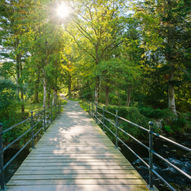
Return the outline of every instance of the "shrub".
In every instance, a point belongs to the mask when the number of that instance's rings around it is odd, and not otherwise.
[[[172,114],[169,110],[170,109],[162,109],[156,108],[158,109],[154,109],[151,107],[139,107],[139,109],[140,113],[149,118],[152,118],[157,119],[170,117]]]
[[[118,115],[126,119],[142,126],[146,128],[148,127],[148,119],[140,113],[138,109],[135,107],[129,107],[121,106],[123,107],[113,106],[108,106],[107,105],[106,110],[110,111],[110,112],[115,114],[116,110],[118,110]],[[132,135],[136,137],[142,136],[144,135],[144,131],[122,120],[119,120],[119,124],[120,128],[121,128]],[[125,141],[130,140],[128,136],[121,132],[119,132],[119,136]],[[111,116],[110,114],[106,114],[106,117],[112,119],[114,122],[115,120],[115,116]],[[112,127],[112,130],[115,131],[115,128]]]

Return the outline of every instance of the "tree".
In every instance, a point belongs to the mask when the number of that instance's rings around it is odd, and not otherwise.
[[[157,61],[151,63],[151,66],[154,67],[163,68],[165,78],[167,79],[168,89],[168,106],[171,111],[176,115],[177,115],[175,100],[175,89],[178,85],[179,81],[182,81],[183,72],[185,67],[184,62],[184,51],[185,43],[183,40],[183,36],[188,35],[185,33],[187,24],[186,17],[189,15],[185,8],[190,4],[186,1],[180,0],[174,0],[176,1],[169,0],[165,1],[163,0],[157,1],[151,0],[147,0],[140,4],[139,4],[135,10],[136,12],[136,16],[140,21],[140,26],[142,30],[142,46],[145,50],[144,56],[146,60],[152,60],[153,57],[157,58]],[[158,58],[156,56],[158,53]]]
[[[77,44],[80,49],[84,51],[91,59],[92,65],[92,69],[93,68],[100,64],[102,60],[106,60],[111,58],[113,50],[120,44],[120,41],[118,40],[116,35],[118,31],[118,17],[120,10],[120,8],[123,2],[121,1],[109,1],[103,0],[95,2],[93,1],[81,2],[80,6],[80,10],[77,17],[74,20],[71,26],[72,28],[76,28],[77,31],[75,31],[78,35],[78,37],[74,34],[74,30],[69,29],[67,30]],[[98,102],[99,98],[100,77],[95,75],[95,101]]]

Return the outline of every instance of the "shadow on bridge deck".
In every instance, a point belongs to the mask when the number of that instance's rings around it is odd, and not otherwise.
[[[56,121],[51,126],[17,171],[15,174],[7,184],[8,191],[82,191],[80,190],[96,191],[100,190],[105,191],[144,191],[148,190],[145,182],[138,173],[118,150],[116,150],[113,144],[100,128],[95,124],[93,120],[89,118],[87,114],[82,110],[77,102],[69,101],[65,107],[64,111]]]

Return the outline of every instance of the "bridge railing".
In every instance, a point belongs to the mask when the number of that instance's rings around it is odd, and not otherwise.
[[[1,191],[5,190],[5,175],[4,173],[7,168],[16,158],[26,147],[30,145],[33,148],[35,148],[35,143],[36,139],[40,137],[42,133],[46,131],[49,126],[60,112],[61,110],[61,105],[59,101],[59,104],[55,105],[45,108],[44,106],[42,110],[34,111],[30,111],[30,116],[26,119],[18,123],[13,125],[9,128],[3,129],[3,125],[4,124],[0,123],[0,181]],[[4,152],[8,149],[12,147],[21,140],[25,142],[21,148],[4,164]],[[5,145],[3,144],[3,140],[7,133],[12,133],[15,129],[19,127],[20,126],[25,127],[26,129],[23,133],[18,136],[13,140]]]
[[[166,164],[170,166],[189,180],[191,180],[191,176],[177,166],[172,163],[167,159],[155,151],[154,152],[153,143],[153,136],[157,137],[166,141],[180,148],[185,151],[190,152],[191,152],[191,148],[189,148],[172,140],[165,137],[159,134],[154,132],[153,127],[153,122],[150,121],[148,125],[148,129],[128,120],[124,118],[119,116],[117,109],[115,114],[111,112],[106,110],[105,108],[100,106],[93,103],[89,104],[89,112],[90,116],[94,118],[97,124],[98,122],[103,125],[103,128],[105,128],[114,136],[115,140],[115,145],[117,149],[118,147],[118,142],[120,142],[136,156],[148,169],[149,171],[148,177],[149,175],[149,180],[148,185],[150,190],[154,190],[154,184],[153,177],[155,176],[159,178],[170,190],[175,191],[177,190],[159,174],[153,167],[153,156],[154,156],[166,163]],[[135,137],[121,128],[119,124],[120,120],[135,127],[140,129],[145,132],[149,135],[149,146],[146,145],[139,140]],[[126,143],[120,138],[119,133],[120,132],[134,140],[148,151],[149,163],[148,163],[138,154]],[[115,132],[109,127],[106,125],[105,121],[109,122],[111,126],[115,127]],[[115,120],[112,120],[106,117],[106,113],[111,115]]]

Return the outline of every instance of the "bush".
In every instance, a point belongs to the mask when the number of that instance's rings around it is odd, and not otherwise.
[[[117,109],[118,111],[118,115],[133,122],[146,127],[148,126],[148,119],[143,115],[139,112],[138,108],[134,107],[116,106],[108,106],[107,105],[106,110],[110,111],[110,112],[115,114]]]
[[[88,113],[89,109],[89,103],[85,101],[80,100],[79,103],[83,110],[87,111]]]
[[[177,117],[168,109],[162,109],[156,108],[158,109],[154,109],[151,107],[140,107],[138,108],[140,112],[140,113],[149,118],[158,119],[173,119]]]
[[[148,127],[148,121],[149,121],[146,117],[142,115],[136,107],[129,107],[121,106],[123,107],[113,106],[108,106],[107,105],[106,110],[110,111],[110,112],[115,114],[116,110],[118,110],[118,115],[128,120],[133,122],[146,128]],[[121,128],[132,135],[136,137],[142,136],[145,135],[144,131],[122,120],[119,120],[119,124],[120,128]],[[119,134],[121,139],[122,138],[125,141],[130,140],[128,136],[121,132]],[[110,115],[111,114],[106,114],[106,117],[111,119],[114,121],[115,121],[115,117]],[[113,131],[115,131],[115,128],[112,128]]]

